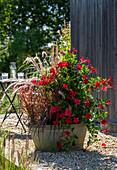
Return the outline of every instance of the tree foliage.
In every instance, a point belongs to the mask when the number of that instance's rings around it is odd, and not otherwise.
[[[3,45],[6,40],[8,37],[11,43],[8,45],[8,49],[10,56],[10,61],[12,55],[12,61],[14,57],[14,60],[20,59],[19,60],[21,63],[27,55],[31,55],[34,56],[36,52],[41,52],[44,47],[47,47],[47,44],[52,42],[58,39],[59,38],[57,32],[59,30],[60,30],[64,23],[64,20],[69,21],[70,19],[70,9],[69,0],[24,0],[0,0],[0,40]]]

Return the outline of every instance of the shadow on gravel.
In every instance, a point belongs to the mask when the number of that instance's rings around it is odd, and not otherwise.
[[[34,155],[34,162],[36,159],[36,163],[35,168],[41,168],[43,169],[48,168],[52,167],[51,168],[59,170],[59,169],[61,170],[66,169],[66,170],[70,168],[75,170],[79,169],[84,170],[91,170],[98,169],[103,170],[108,169],[115,170],[117,167],[117,157],[113,155],[103,155],[101,154],[97,151],[89,151],[83,152],[82,150],[80,151],[76,151],[72,152],[72,151],[68,153],[62,152],[53,153],[49,152],[43,152],[35,151],[35,152],[30,154],[30,157],[33,153]],[[41,164],[41,167],[40,166]]]

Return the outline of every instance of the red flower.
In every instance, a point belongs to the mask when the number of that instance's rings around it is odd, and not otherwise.
[[[54,68],[53,67],[50,71],[50,73],[51,73],[55,74],[56,72]]]
[[[53,123],[56,128],[56,125],[58,125],[58,123],[59,122],[55,121]]]
[[[33,84],[37,84],[39,83],[35,80],[33,80],[32,82]]]
[[[113,78],[109,76],[110,79],[108,80],[111,81],[113,82]]]
[[[68,67],[69,66],[69,62],[65,61],[62,62],[61,61],[58,65],[58,68]]]
[[[106,81],[108,82],[108,86],[112,86],[112,83],[110,81]]]
[[[93,90],[89,88],[88,91],[92,91]]]
[[[73,122],[75,122],[77,124],[80,120],[78,118],[74,118]]]
[[[70,95],[75,97],[77,93],[76,91],[74,92],[75,91],[71,92],[72,94]]]
[[[70,51],[68,49],[68,54],[70,54]]]
[[[78,52],[74,47],[73,49],[73,53],[77,52],[76,53]]]
[[[98,80],[96,83],[95,81],[95,86],[100,88],[100,84]]]
[[[88,57],[86,61],[85,59],[85,63],[89,63],[89,61]]]
[[[115,87],[114,83],[111,87],[111,88],[115,88]]]
[[[108,129],[102,131],[105,133],[109,133],[108,130]]]
[[[80,61],[81,59],[81,62],[85,62],[84,57],[81,57]]]
[[[60,116],[60,118],[65,119],[65,113],[61,113]]]
[[[107,87],[103,85],[102,89],[103,87],[103,91],[107,91]]]
[[[104,80],[103,80],[99,83],[105,85],[106,85],[106,81]]]
[[[43,80],[43,85],[47,85],[47,80],[45,80],[47,79]]]
[[[85,106],[89,106],[91,104],[90,101],[86,101],[85,104]]]
[[[97,73],[97,69],[91,66],[91,70],[92,74],[93,72]]]
[[[40,80],[39,85],[43,85],[43,81]]]
[[[90,113],[88,113],[85,115],[86,119],[90,119],[91,117]]]
[[[68,124],[72,123],[72,120],[69,118],[68,118],[65,120],[67,123]]]
[[[65,111],[65,115],[70,116],[68,117],[72,117],[71,113],[73,113],[69,110],[71,109],[66,109]]]
[[[55,107],[54,107],[56,111],[60,111],[60,109],[61,107],[56,105]]]
[[[80,100],[79,99],[75,99],[74,102],[76,106],[80,104]]]
[[[79,63],[77,66],[78,71],[79,69],[80,71],[82,67]]]
[[[68,131],[68,130],[63,132],[67,135],[65,136],[68,136],[72,133]]]
[[[41,80],[45,80],[46,78],[46,76],[44,74],[41,79]]]
[[[50,84],[54,79],[52,75],[50,78],[49,76],[49,80]]]
[[[106,147],[106,144],[104,143],[103,142],[101,146],[103,147]]]
[[[106,120],[102,120],[101,123],[105,125],[108,123],[107,120],[107,118],[104,119]]]
[[[60,113],[57,113],[56,117],[59,119],[60,117]]]
[[[54,106],[51,110],[52,116],[55,112],[56,114],[56,110]]]
[[[65,61],[62,62],[62,67],[68,67],[69,66],[69,62]]]
[[[84,79],[83,83],[86,84],[90,83],[89,82],[88,79]]]
[[[57,147],[60,149],[63,145],[61,142],[57,142]]]
[[[83,78],[85,78],[85,79],[89,77],[86,75],[84,75]]]
[[[110,100],[109,98],[107,104],[111,104],[112,105],[111,101]]]
[[[68,84],[64,84],[63,87],[67,89],[68,88]]]

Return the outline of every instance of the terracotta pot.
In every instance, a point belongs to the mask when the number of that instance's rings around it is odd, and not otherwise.
[[[65,129],[56,127],[50,125],[46,125],[42,131],[42,128],[37,127],[37,125],[33,126],[30,130],[33,141],[35,145],[36,150],[43,151],[52,151],[53,148],[56,148],[57,144],[57,140],[58,141],[60,140],[59,136],[63,136],[64,132],[64,131],[69,130],[70,132],[72,127],[73,128],[74,126],[74,130],[73,134],[77,135],[78,137],[79,138],[75,140],[76,146],[70,146],[70,150],[81,150],[83,148],[84,140],[86,135],[87,129],[86,124],[80,123],[82,124],[72,124],[70,129],[64,128]],[[71,133],[70,135],[72,135],[72,132]]]

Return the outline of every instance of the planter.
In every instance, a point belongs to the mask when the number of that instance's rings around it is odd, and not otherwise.
[[[60,140],[59,136],[63,136],[64,132],[64,131],[69,130],[70,132],[72,127],[73,129],[74,126],[74,130],[73,134],[77,135],[78,137],[79,138],[75,140],[76,146],[70,146],[70,150],[79,150],[83,149],[84,140],[86,135],[87,129],[86,124],[81,123],[81,124],[72,124],[70,129],[64,128],[65,129],[56,127],[50,125],[46,125],[43,130],[35,125],[36,126],[31,127],[30,131],[31,133],[32,138],[35,145],[36,150],[43,151],[52,151],[53,148],[56,148],[57,144],[57,141]],[[72,132],[71,133],[70,135],[72,135]]]

